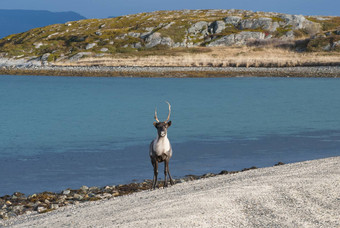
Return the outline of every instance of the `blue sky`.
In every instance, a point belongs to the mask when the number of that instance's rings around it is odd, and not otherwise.
[[[158,10],[200,9],[244,9],[256,11],[268,11],[294,14],[315,15],[327,15],[340,16],[340,0],[231,0],[175,0],[171,1],[157,0],[0,0],[0,9],[24,9],[47,10],[55,12],[66,11],[74,11],[79,13],[88,18],[104,18],[110,16],[117,16],[142,12],[148,12]]]

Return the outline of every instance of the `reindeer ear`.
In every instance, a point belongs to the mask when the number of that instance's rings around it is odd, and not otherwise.
[[[167,124],[169,128],[170,127],[172,122],[170,120]]]
[[[157,122],[153,122],[153,124],[156,128],[157,126]]]

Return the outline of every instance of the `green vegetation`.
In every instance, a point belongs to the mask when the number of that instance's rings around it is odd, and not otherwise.
[[[336,29],[340,29],[340,17],[325,17],[324,20],[320,20],[314,17],[307,17],[308,20],[321,24],[322,28],[323,31],[327,31]]]
[[[271,18],[273,22],[284,22],[285,20],[279,17],[269,17]]]
[[[145,48],[145,41],[141,35],[156,32],[160,33],[162,37],[170,37],[174,43],[181,43],[188,37],[191,43],[205,45],[210,42],[205,42],[205,38],[201,34],[191,35],[187,33],[188,29],[197,22],[204,21],[210,23],[217,20],[222,20],[227,16],[238,16],[244,19],[253,19],[263,17],[271,18],[273,22],[284,22],[285,19],[262,12],[255,12],[239,10],[183,10],[181,11],[160,11],[148,13],[141,13],[113,18],[101,19],[90,19],[52,25],[40,28],[36,28],[23,33],[15,34],[6,37],[0,40],[0,55],[10,57],[22,58],[25,57],[39,57],[47,53],[50,53],[47,60],[52,62],[57,60],[64,56],[68,58],[80,52],[91,52],[93,56],[100,54],[106,56],[126,54],[139,55],[147,55],[161,50],[163,52],[170,48],[163,45],[158,45],[149,50]],[[242,31],[261,32],[273,35],[273,37],[280,38],[289,31],[293,31],[296,38],[306,38],[310,36],[310,32],[302,29],[298,30],[293,30],[291,26],[281,26],[274,32],[265,31],[261,28],[240,30],[237,26],[230,25],[226,25],[226,27],[220,34],[210,34],[215,38],[238,33]],[[323,31],[333,31],[340,28],[340,17],[323,17],[324,19],[316,17],[307,17],[308,20],[321,24]],[[308,50],[317,50],[318,44],[323,45],[326,41],[320,41],[316,40]],[[88,44],[96,44],[89,48]],[[180,50],[185,53],[185,48]]]
[[[306,50],[310,52],[323,51],[329,51],[328,49],[334,45],[334,43],[340,41],[340,35],[332,35],[327,37],[321,36],[316,38],[309,41],[307,45],[307,49]],[[334,51],[340,51],[340,44],[334,47]]]
[[[280,37],[286,34],[287,32],[292,31],[292,26],[290,25],[288,26],[282,27],[278,27],[274,33],[274,37]]]

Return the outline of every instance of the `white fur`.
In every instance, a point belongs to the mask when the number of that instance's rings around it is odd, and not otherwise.
[[[171,146],[168,137],[167,139],[167,135],[164,135],[166,136],[160,138],[158,137],[154,140],[153,145],[153,149],[155,152],[157,156],[161,156],[163,154],[167,154],[168,156],[172,156],[168,153],[170,153]]]

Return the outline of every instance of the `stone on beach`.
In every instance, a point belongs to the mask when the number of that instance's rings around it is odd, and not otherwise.
[[[67,189],[68,190],[65,190],[61,193],[64,195],[68,195],[72,192],[71,191]]]

